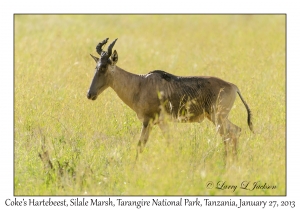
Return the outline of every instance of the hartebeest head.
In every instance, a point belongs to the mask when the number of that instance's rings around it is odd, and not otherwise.
[[[109,38],[107,38],[101,42],[96,46],[96,50],[97,52],[100,56],[100,58],[94,57],[96,56],[91,55],[94,60],[95,60],[96,64],[95,73],[93,78],[89,89],[87,93],[87,98],[93,100],[95,100],[99,94],[103,92],[109,85],[109,76],[108,78],[109,73],[115,66],[118,60],[118,55],[116,49],[112,54],[112,49],[115,44],[117,40],[116,38],[109,46],[107,51],[103,51],[102,48],[107,42]]]

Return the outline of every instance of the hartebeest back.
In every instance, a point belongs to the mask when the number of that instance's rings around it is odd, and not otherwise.
[[[166,121],[162,119],[164,115],[163,113],[167,113],[174,120],[182,122],[201,122],[205,117],[214,123],[223,139],[225,147],[226,156],[229,148],[228,143],[233,147],[233,153],[236,154],[236,150],[237,140],[241,132],[240,128],[228,120],[228,115],[232,107],[236,97],[237,92],[246,108],[248,115],[248,124],[251,131],[253,131],[251,119],[251,112],[248,106],[236,85],[215,77],[201,76],[183,77],[174,75],[160,70],[156,70],[144,75],[137,75],[126,71],[117,66],[118,55],[116,50],[112,51],[117,39],[112,42],[109,46],[107,52],[101,49],[108,42],[108,37],[97,45],[96,50],[100,58],[91,55],[96,62],[96,67],[94,76],[87,94],[87,98],[93,100],[108,87],[112,88],[122,100],[122,101],[135,111],[138,117],[142,122],[142,132],[138,143],[137,154],[141,152],[147,141],[151,130],[152,125],[157,124],[163,129]]]

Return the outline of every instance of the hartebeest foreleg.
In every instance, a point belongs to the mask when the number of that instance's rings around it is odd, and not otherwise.
[[[139,141],[137,146],[137,150],[136,159],[138,158],[138,154],[142,152],[146,144],[149,137],[149,135],[151,131],[152,127],[152,123],[148,122],[150,121],[145,121],[144,120],[143,125]]]

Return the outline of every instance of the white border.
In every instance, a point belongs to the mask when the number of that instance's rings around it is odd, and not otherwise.
[[[163,1],[153,0],[148,2],[128,0],[126,1],[84,1],[80,2],[58,1],[36,1],[11,1],[7,3],[0,2],[1,14],[0,23],[1,27],[0,40],[1,45],[0,50],[1,56],[0,85],[1,107],[0,111],[1,135],[0,159],[1,163],[0,202],[1,209],[7,208],[4,204],[5,199],[9,198],[13,199],[13,87],[13,14],[16,13],[287,13],[287,91],[287,123],[288,127],[287,132],[287,158],[288,162],[287,191],[287,197],[246,197],[247,200],[297,200],[296,195],[300,188],[298,179],[299,175],[299,135],[298,128],[300,124],[298,120],[299,112],[299,93],[300,87],[297,87],[299,76],[298,72],[300,71],[299,64],[299,36],[299,12],[296,1],[239,1],[191,1],[187,0],[183,1]],[[229,197],[218,197],[219,200],[225,199],[229,199]],[[238,199],[243,197],[232,198]]]

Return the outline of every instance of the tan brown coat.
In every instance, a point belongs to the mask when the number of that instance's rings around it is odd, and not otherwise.
[[[102,46],[109,40],[107,39],[99,43],[96,48],[98,53],[101,57],[99,58],[92,56],[96,62],[96,67],[95,74],[87,94],[88,99],[95,100],[99,94],[103,92],[106,88],[111,87],[117,94],[125,104],[135,111],[138,117],[143,123],[142,130],[137,149],[137,156],[143,149],[149,137],[150,132],[153,125],[157,124],[165,131],[165,116],[168,115],[173,120],[181,122],[201,122],[205,117],[214,123],[223,139],[225,146],[225,154],[227,155],[229,148],[233,148],[233,154],[236,154],[237,140],[241,132],[240,128],[228,120],[228,116],[236,97],[237,92],[245,106],[248,114],[248,122],[249,128],[253,131],[251,119],[251,112],[245,100],[243,99],[239,90],[234,84],[230,83],[216,77],[199,76],[189,77],[184,77],[176,76],[160,70],[156,70],[144,75],[137,75],[126,71],[117,66],[118,56],[116,51],[111,52],[116,40],[109,46],[107,52],[102,51]]]

